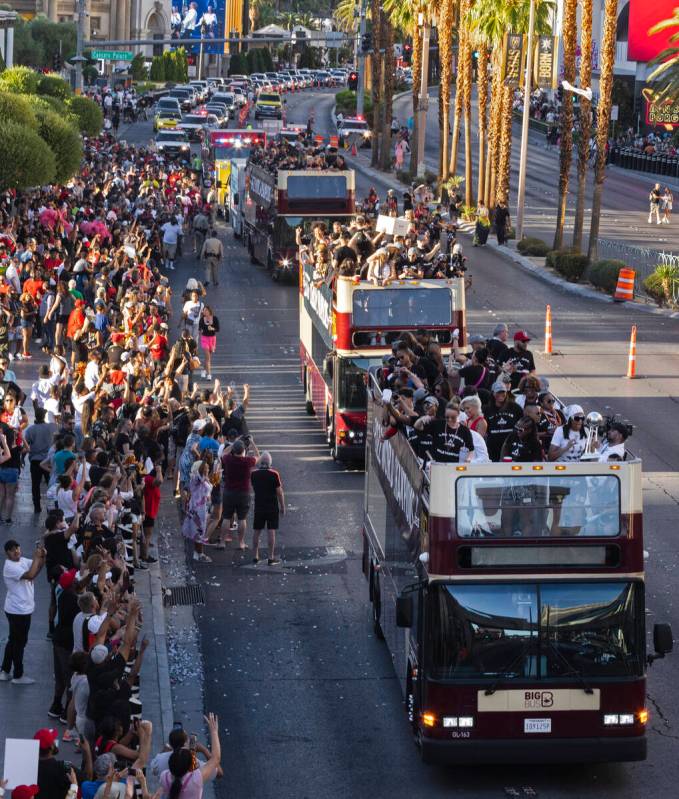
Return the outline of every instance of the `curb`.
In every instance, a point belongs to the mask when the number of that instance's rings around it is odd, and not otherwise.
[[[530,273],[538,279],[558,288],[567,293],[608,305],[612,305],[612,299],[608,296],[585,286],[571,283],[547,271],[512,249],[489,242],[485,246],[509,262]],[[387,174],[361,164],[355,157],[345,156],[346,160],[358,171],[398,191],[404,191],[404,185]],[[627,303],[627,307],[639,312],[663,317],[671,319],[679,319],[679,312],[640,303]],[[464,236],[473,237],[474,227],[471,223],[462,223],[458,229]]]
[[[151,600],[152,622],[153,623],[160,707],[163,742],[167,741],[169,735],[173,728],[174,718],[168,656],[166,624],[163,600],[162,578],[159,563],[148,569]]]

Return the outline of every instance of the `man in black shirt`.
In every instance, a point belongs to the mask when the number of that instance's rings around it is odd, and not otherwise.
[[[271,468],[272,459],[270,453],[265,451],[260,456],[256,469],[252,471],[250,479],[254,494],[253,549],[253,561],[256,565],[259,561],[259,541],[262,530],[266,526],[268,530],[269,556],[268,565],[276,565],[281,562],[275,555],[275,542],[276,534],[279,524],[279,514],[285,515],[285,502],[282,485],[278,472]]]
[[[510,349],[505,343],[509,334],[509,327],[504,323],[499,323],[494,329],[492,338],[488,340],[486,347],[494,361],[499,366],[506,360],[510,353]]]
[[[509,398],[506,386],[500,380],[493,384],[491,391],[492,397],[490,404],[484,408],[484,416],[487,422],[487,434],[486,438],[488,453],[491,460],[496,462],[500,460],[502,447],[506,439],[513,430],[515,425],[522,416],[521,408]]]
[[[53,729],[44,728],[37,731],[33,738],[39,741],[39,752],[37,784],[40,790],[36,795],[37,799],[65,799],[71,785],[73,784],[77,787],[77,779],[73,769],[67,770],[64,761],[55,759],[59,751],[57,746],[58,732]]]
[[[76,579],[77,570],[73,568],[63,572],[58,581],[57,594],[57,609],[54,632],[52,636],[55,688],[53,702],[47,714],[52,718],[57,718],[65,720],[65,710],[62,699],[70,684],[71,672],[69,662],[74,646],[73,623],[79,611],[76,590],[78,586]]]
[[[522,377],[528,374],[534,374],[536,370],[533,354],[527,349],[527,344],[531,340],[526,331],[521,330],[514,333],[514,347],[509,352],[505,362],[511,370],[511,389],[517,388]]]

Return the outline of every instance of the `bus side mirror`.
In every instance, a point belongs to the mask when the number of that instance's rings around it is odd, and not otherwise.
[[[656,623],[653,629],[653,639],[655,654],[649,655],[648,660],[649,664],[658,659],[664,658],[668,654],[672,652],[673,648],[673,636],[671,626],[665,623]]]
[[[331,378],[333,377],[334,366],[334,362],[332,356],[325,356],[323,363],[323,372]]]
[[[396,623],[398,627],[405,628],[411,628],[413,624],[414,604],[412,595],[403,595],[396,598]]]

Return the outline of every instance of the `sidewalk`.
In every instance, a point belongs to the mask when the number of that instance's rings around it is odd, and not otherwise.
[[[516,241],[510,241],[507,246],[500,246],[489,239],[484,248],[472,249],[470,245],[475,227],[473,223],[461,222],[458,227],[459,232],[468,240],[466,254],[471,261],[471,254],[485,250],[490,250],[541,280],[571,294],[609,305],[611,304],[611,297],[588,286],[567,281],[543,266],[537,260],[521,255],[516,249]],[[356,156],[345,155],[347,163],[363,174],[388,188],[394,189],[398,194],[402,194],[408,187],[389,173],[382,172],[370,166],[370,156],[360,153]],[[663,316],[673,319],[679,319],[679,312],[634,300],[632,304],[635,311]]]
[[[51,641],[47,639],[50,593],[44,569],[35,581],[36,610],[33,615],[24,661],[26,675],[36,680],[33,686],[17,686],[9,682],[0,683],[0,769],[4,763],[5,737],[31,738],[38,729],[45,727],[58,728],[60,740],[66,727],[56,720],[48,717],[47,713],[52,701],[54,685]],[[142,709],[142,717],[153,722],[153,737],[152,754],[160,751],[172,727],[173,718],[166,645],[159,564],[154,564],[148,571],[136,570],[134,576],[136,592],[142,603],[143,613],[143,626],[140,638],[145,637],[149,639],[140,676]],[[21,476],[12,525],[0,527],[0,537],[2,544],[11,537],[19,541],[24,556],[30,558],[34,550],[35,541],[42,534],[45,511],[38,518],[33,512],[29,474],[25,468]],[[79,764],[80,756],[73,745],[62,741],[60,748],[60,758]],[[0,646],[4,651],[7,635],[7,623],[3,612],[0,624]],[[5,594],[3,583],[0,593],[3,603]],[[26,381],[18,380],[26,391]]]

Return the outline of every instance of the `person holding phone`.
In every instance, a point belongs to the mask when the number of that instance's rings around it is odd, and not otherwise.
[[[170,799],[201,799],[205,783],[215,778],[219,769],[221,757],[221,749],[218,726],[218,717],[210,712],[205,719],[207,723],[210,735],[210,757],[204,765],[200,766],[195,752],[182,747],[171,754],[168,763],[168,769],[162,773],[160,781],[163,794]]]

